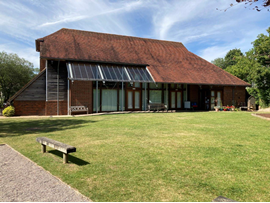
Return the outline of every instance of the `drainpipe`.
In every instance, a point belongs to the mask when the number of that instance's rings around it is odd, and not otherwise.
[[[48,60],[46,60],[46,103],[48,100]]]
[[[59,70],[60,60],[58,60],[57,73],[57,115],[59,115]]]
[[[122,89],[121,100],[122,102],[121,103],[121,107],[122,113],[124,111],[123,108],[123,102],[124,98],[123,100],[124,96],[123,98],[124,90],[124,82],[122,82]]]
[[[145,110],[146,112],[147,110],[147,106],[146,108],[147,104],[146,91],[147,82],[146,84],[145,82],[145,93],[144,91],[145,95],[145,99],[144,102],[145,106],[144,104]]]

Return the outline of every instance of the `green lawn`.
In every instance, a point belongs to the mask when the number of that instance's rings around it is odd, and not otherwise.
[[[197,113],[191,112],[189,113],[147,113],[93,116],[86,117],[27,119],[0,119],[0,143],[6,143],[20,152],[94,201],[210,201],[220,195],[239,201],[270,201],[270,121],[251,116],[248,112],[203,112]],[[70,155],[70,164],[62,164],[62,154],[48,147],[48,153],[42,155],[40,145],[34,140],[40,136],[45,136],[77,147],[77,152]]]

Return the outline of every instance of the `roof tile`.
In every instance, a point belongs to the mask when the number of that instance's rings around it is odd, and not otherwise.
[[[196,55],[188,51],[182,43],[167,41],[141,38],[92,32],[64,28],[45,37],[36,40],[37,50],[40,50],[40,56],[43,58],[53,58],[71,60],[78,60],[95,62],[134,64],[149,64],[148,68],[156,82],[173,83],[201,84],[220,85],[250,86],[249,84],[230,74],[218,67]]]

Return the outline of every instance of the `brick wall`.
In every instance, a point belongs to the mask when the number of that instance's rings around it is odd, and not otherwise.
[[[19,116],[22,115],[45,115],[45,101],[16,101],[15,99],[13,106],[14,104],[15,110],[15,115]]]
[[[46,102],[45,115],[57,115],[57,101],[48,101]],[[67,101],[59,101],[59,115],[67,115]]]
[[[42,71],[46,66],[46,60],[44,59],[40,59],[40,71]]]
[[[221,105],[225,106],[229,105],[229,106],[233,105],[233,89],[236,87],[229,86],[228,87],[224,87],[223,92],[223,104]]]
[[[233,101],[234,101],[234,105],[238,106],[237,107],[242,105],[246,105],[245,96],[246,98],[246,92],[245,87],[238,87],[226,86],[228,87],[224,87],[223,96],[223,104],[224,106],[229,105],[233,105]]]
[[[245,103],[241,105],[247,105],[246,96],[246,91],[245,87],[236,87],[235,92],[235,96],[236,106],[240,106],[242,102],[243,103]]]
[[[70,96],[71,106],[87,106],[89,110],[89,113],[92,113],[92,94],[93,96],[92,89],[92,81],[73,81],[75,82],[70,82]]]
[[[189,97],[191,102],[197,102],[198,105],[199,103],[199,86],[197,85],[190,85],[189,92]]]

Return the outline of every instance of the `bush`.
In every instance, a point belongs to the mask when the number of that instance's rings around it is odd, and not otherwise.
[[[10,117],[14,115],[15,113],[15,108],[13,106],[10,106],[6,107],[3,111],[3,115],[7,117]]]

